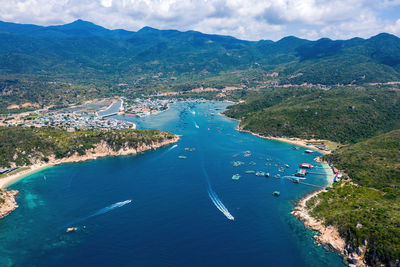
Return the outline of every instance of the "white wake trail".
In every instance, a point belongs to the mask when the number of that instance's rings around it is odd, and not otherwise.
[[[227,209],[224,205],[220,200],[216,194],[210,189],[212,191],[208,191],[208,194],[210,198],[214,204],[228,219],[233,221],[234,219],[234,218]]]
[[[217,208],[219,210],[230,220],[234,221],[234,218],[229,211],[224,205],[217,195],[212,189],[209,179],[208,175],[203,164],[202,169],[203,173],[206,178],[208,186],[208,194],[213,203]]]
[[[87,217],[86,219],[94,217],[108,212],[114,209],[121,207],[130,203],[131,203],[132,200],[126,200],[124,201],[118,202],[108,206],[102,209],[101,209],[93,214]]]

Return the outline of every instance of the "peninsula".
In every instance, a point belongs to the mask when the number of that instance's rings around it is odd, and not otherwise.
[[[149,150],[174,143],[179,140],[179,136],[166,132],[154,130],[134,130],[130,129],[114,130],[92,130],[69,132],[65,130],[54,128],[37,128],[7,127],[0,127],[0,142],[1,146],[0,155],[0,164],[2,167],[0,177],[0,218],[7,215],[18,207],[15,198],[19,191],[7,191],[5,188],[12,182],[33,173],[43,168],[59,164],[90,160],[107,156],[132,155]]]

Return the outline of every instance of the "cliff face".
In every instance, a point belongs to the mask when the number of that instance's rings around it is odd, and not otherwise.
[[[15,190],[10,191],[2,190],[0,192],[0,199],[2,202],[0,205],[0,218],[2,218],[6,216],[18,207],[18,205],[15,200],[15,196],[18,195],[19,191]]]
[[[65,163],[77,162],[96,159],[100,157],[111,156],[134,155],[141,152],[154,149],[177,142],[179,140],[179,136],[175,136],[174,138],[170,139],[166,139],[162,141],[158,142],[153,142],[150,144],[139,143],[137,147],[129,147],[127,144],[117,151],[116,151],[105,142],[101,141],[98,145],[97,143],[94,148],[87,150],[85,155],[80,155],[76,153],[72,156],[65,158],[60,159],[56,159],[54,155],[49,158],[49,163],[53,165]]]

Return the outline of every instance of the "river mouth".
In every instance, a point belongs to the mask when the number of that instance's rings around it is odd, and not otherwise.
[[[175,104],[169,110],[153,116],[138,118],[117,116],[112,117],[136,122],[138,129],[159,129],[182,135],[181,139],[177,144],[133,156],[106,158],[92,161],[56,166],[32,175],[12,185],[11,189],[19,190],[18,209],[0,222],[0,264],[53,266],[90,265],[106,266],[115,265],[163,266],[168,265],[181,266],[248,265],[296,266],[343,265],[341,257],[332,252],[327,252],[313,243],[312,232],[304,228],[303,224],[290,214],[294,201],[316,189],[307,185],[297,184],[282,178],[274,178],[275,174],[292,175],[301,162],[312,163],[315,156],[304,153],[304,149],[294,151],[289,144],[258,138],[249,134],[235,131],[237,123],[217,114],[225,109],[228,103],[218,102],[188,102]],[[326,184],[325,177],[317,175],[307,176],[307,182],[320,187]],[[270,177],[259,177],[252,173],[245,173],[252,170],[270,172]],[[78,227],[77,231],[66,233],[67,227]],[[240,174],[240,180],[231,179],[234,174]],[[273,191],[280,191],[279,198],[272,195]]]

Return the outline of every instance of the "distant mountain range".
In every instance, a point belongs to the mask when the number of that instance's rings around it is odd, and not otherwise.
[[[290,36],[276,42],[263,40],[257,42],[240,40],[229,36],[213,35],[192,31],[182,32],[175,30],[161,30],[145,27],[136,32],[121,30],[109,30],[87,21],[78,20],[69,24],[47,27],[32,25],[0,22],[0,75],[37,75],[41,77],[65,79],[80,81],[97,80],[107,80],[115,82],[134,82],[138,80],[149,79],[156,83],[164,78],[168,81],[172,77],[184,81],[200,81],[205,77],[218,77],[222,79],[229,79],[227,73],[256,71],[258,74],[279,73],[278,82],[294,84],[308,83],[329,85],[336,84],[357,84],[396,81],[400,81],[400,38],[386,33],[382,33],[368,39],[356,38],[348,40],[332,40],[325,38],[315,41],[311,41]]]

